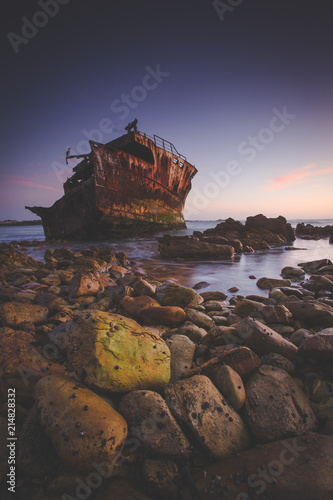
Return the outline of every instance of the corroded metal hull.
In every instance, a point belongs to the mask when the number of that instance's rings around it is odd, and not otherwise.
[[[148,234],[160,230],[185,227],[183,212],[186,198],[191,188],[191,180],[198,170],[178,153],[172,144],[157,137],[151,138],[138,132],[131,132],[105,145],[90,141],[91,153],[73,169],[74,175],[64,183],[65,195],[50,208],[38,207],[25,207],[41,217],[46,238],[91,239],[103,239],[113,237]]]

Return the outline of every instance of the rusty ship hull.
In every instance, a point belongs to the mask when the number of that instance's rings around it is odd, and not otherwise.
[[[157,136],[151,137],[136,131],[132,131],[106,144],[90,141],[91,151],[73,170],[74,174],[64,183],[65,195],[48,208],[42,207],[25,207],[42,218],[46,239],[105,239],[115,237],[149,234],[161,230],[185,227],[183,211],[186,198],[191,188],[191,181],[197,171],[176,149],[172,144]]]

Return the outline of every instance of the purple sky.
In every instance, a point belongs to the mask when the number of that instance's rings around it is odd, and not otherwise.
[[[139,129],[151,135],[156,134],[172,142],[198,169],[185,210],[186,217],[194,219],[241,218],[261,212],[269,216],[284,215],[290,218],[333,218],[333,182],[332,129],[333,106],[332,61],[333,31],[331,25],[330,6],[327,0],[313,2],[301,0],[270,2],[266,0],[193,1],[81,0],[12,0],[6,7],[1,20],[2,45],[1,112],[2,154],[0,176],[0,218],[31,219],[37,217],[23,208],[27,205],[49,206],[63,194],[62,184],[71,173],[64,160],[67,147],[71,145],[72,151],[85,152],[88,138],[106,142],[122,134],[127,123],[137,117]],[[222,2],[229,7],[223,14]]]

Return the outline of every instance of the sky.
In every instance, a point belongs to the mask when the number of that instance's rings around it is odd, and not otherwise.
[[[123,134],[127,123],[137,117],[139,130],[151,135],[156,134],[172,142],[198,170],[185,206],[185,218],[192,219],[244,218],[259,213],[272,217],[283,215],[288,218],[333,218],[333,156],[332,151],[333,75],[331,6],[329,0],[279,0],[159,0],[12,0],[2,7],[1,24],[1,110],[0,219],[36,219],[35,215],[24,209],[25,205],[51,206],[63,193],[62,185],[77,162],[73,160],[66,166],[65,153],[69,145],[74,153],[87,153],[88,139],[107,142]]]

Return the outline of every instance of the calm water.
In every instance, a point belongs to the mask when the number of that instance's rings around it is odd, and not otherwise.
[[[177,262],[161,259],[158,252],[158,243],[155,237],[104,241],[97,245],[110,248],[116,251],[123,251],[128,255],[129,259],[134,261],[140,271],[145,272],[152,278],[164,280],[170,279],[188,286],[192,286],[200,281],[205,281],[211,284],[201,291],[216,290],[227,292],[231,286],[237,286],[240,294],[244,295],[258,293],[262,295],[263,291],[257,288],[255,280],[249,279],[249,275],[254,275],[258,278],[265,276],[278,279],[282,268],[288,265],[295,266],[301,262],[323,258],[330,258],[333,262],[333,246],[326,238],[318,241],[296,239],[291,246],[303,249],[301,250],[286,251],[284,246],[261,251],[246,255],[237,255],[232,259],[217,261],[191,261]],[[41,226],[18,226],[14,227],[0,227],[0,242],[5,242],[25,240],[44,240],[44,234]],[[193,221],[187,223],[187,229],[169,232],[178,235],[192,234],[194,230],[203,231],[208,228],[216,226],[217,221]],[[333,223],[331,219],[321,220],[289,220],[294,228],[298,222],[312,223],[314,225],[322,226]],[[41,248],[27,247],[27,252],[38,260],[42,260],[46,247]],[[78,250],[89,245],[96,245],[96,243],[83,242],[63,245]]]

